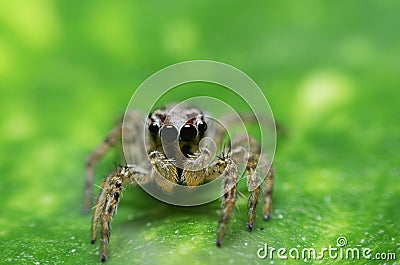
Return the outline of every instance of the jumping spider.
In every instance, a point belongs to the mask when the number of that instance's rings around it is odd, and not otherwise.
[[[208,150],[199,146],[200,140],[206,136],[210,137],[217,143],[222,143],[225,132],[221,126],[214,126],[201,111],[195,108],[175,108],[169,106],[149,113],[145,123],[143,117],[136,111],[130,111],[126,113],[124,122],[121,120],[107,135],[104,141],[88,156],[86,167],[85,196],[82,211],[87,212],[91,202],[94,168],[102,156],[121,139],[121,134],[135,135],[131,139],[132,147],[143,144],[138,138],[143,139],[143,133],[147,133],[147,155],[139,152],[134,156],[151,163],[140,163],[136,165],[127,165],[119,167],[105,177],[93,208],[91,227],[91,244],[96,240],[97,225],[100,224],[100,252],[102,262],[106,261],[108,253],[108,245],[110,234],[110,222],[116,211],[121,195],[124,186],[130,184],[136,185],[151,181],[155,181],[162,190],[170,192],[175,184],[190,186],[197,186],[221,176],[223,185],[222,210],[218,225],[216,240],[216,245],[220,247],[235,204],[237,190],[235,185],[239,179],[237,165],[241,161],[245,161],[246,178],[250,193],[247,207],[248,209],[247,228],[250,232],[253,228],[261,183],[263,183],[263,218],[267,221],[271,212],[271,197],[274,174],[267,159],[263,161],[269,165],[262,177],[256,170],[261,151],[259,143],[253,137],[233,137],[231,143],[234,148],[226,153],[216,157],[215,161],[203,168],[194,169],[196,164],[209,154]],[[166,154],[164,143],[175,143],[179,150],[174,154]],[[242,144],[246,140],[249,145],[250,149],[245,149]],[[229,125],[229,117],[220,119]]]

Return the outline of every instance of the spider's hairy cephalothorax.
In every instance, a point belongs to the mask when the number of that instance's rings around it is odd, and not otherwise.
[[[237,164],[244,161],[245,165],[247,184],[250,193],[248,207],[247,229],[252,231],[256,213],[256,208],[261,188],[263,186],[263,219],[268,220],[271,210],[271,196],[274,176],[268,160],[260,152],[261,148],[257,141],[251,137],[233,136],[231,140],[233,147],[228,153],[223,153],[212,161],[213,157],[209,149],[200,145],[202,139],[209,137],[215,141],[217,145],[222,143],[225,132],[224,128],[211,122],[203,112],[195,108],[180,105],[176,106],[171,105],[164,108],[156,109],[148,115],[144,124],[143,117],[138,111],[130,111],[125,114],[124,122],[119,122],[108,134],[105,139],[90,155],[87,160],[86,169],[85,196],[82,211],[87,212],[91,203],[94,167],[105,153],[120,139],[122,133],[132,136],[129,142],[132,149],[137,151],[131,156],[144,160],[144,156],[150,162],[134,160],[139,164],[121,166],[106,176],[103,182],[93,210],[91,236],[92,244],[96,239],[97,225],[100,224],[100,243],[101,261],[106,261],[108,253],[108,244],[110,233],[110,223],[118,205],[124,185],[133,184],[144,184],[154,181],[164,192],[172,192],[176,184],[194,187],[221,177],[223,185],[222,200],[222,210],[217,230],[216,245],[220,246],[232,213],[236,199],[236,184],[239,178]],[[257,164],[262,160],[262,165],[268,165],[267,170],[262,172],[263,176],[257,171]],[[134,148],[142,144],[141,137],[145,137],[147,146],[146,152],[141,148]],[[245,143],[249,144],[249,148],[245,148]],[[223,117],[220,122],[225,125]]]
[[[150,143],[152,150],[162,151],[161,140],[161,136],[166,143],[178,139],[175,137],[179,136],[179,143],[181,150],[186,157],[194,154],[198,147],[199,142],[203,137],[207,128],[207,124],[203,113],[195,108],[187,109],[175,108],[171,109],[159,109],[149,114],[147,124],[151,138]]]
[[[164,172],[161,176],[174,175],[166,179],[172,178],[176,179],[175,183],[184,185],[195,186],[199,183],[193,183],[193,178],[186,178],[194,170],[187,171],[186,174],[183,174],[185,166],[184,163],[188,161],[188,158],[193,157],[199,149],[199,142],[205,135],[207,128],[207,124],[205,116],[202,112],[194,108],[186,108],[169,106],[165,108],[156,110],[149,114],[146,124],[149,130],[148,147],[150,160],[159,171],[163,171],[159,164],[164,157],[174,162],[176,169],[169,172]]]

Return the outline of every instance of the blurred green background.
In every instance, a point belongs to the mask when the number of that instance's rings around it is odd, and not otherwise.
[[[339,236],[347,237],[349,247],[369,247],[375,252],[395,253],[400,260],[399,204],[400,200],[399,136],[400,92],[400,2],[395,0],[369,1],[201,1],[193,2],[167,1],[99,1],[1,0],[0,5],[0,181],[0,264],[95,264],[99,263],[98,244],[89,244],[90,217],[79,213],[82,196],[85,158],[112,126],[115,117],[123,112],[134,90],[151,74],[174,63],[195,59],[205,59],[221,61],[239,68],[255,80],[268,98],[276,119],[286,130],[279,138],[274,165],[276,172],[272,220],[263,222],[259,211],[254,232],[245,231],[247,194],[244,186],[221,249],[217,249],[214,244],[220,202],[189,208],[170,206],[153,199],[139,188],[127,189],[114,221],[111,235],[109,264],[251,264],[292,263],[294,260],[260,260],[256,251],[266,243],[274,248],[334,247]],[[102,176],[115,167],[115,154],[110,154],[98,169],[96,183],[100,183]],[[338,260],[327,259],[313,262],[334,263]],[[384,261],[360,260],[364,264]]]

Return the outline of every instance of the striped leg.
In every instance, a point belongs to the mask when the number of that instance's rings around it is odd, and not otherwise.
[[[258,201],[260,191],[260,187],[258,184],[257,187],[252,190],[250,190],[250,194],[247,207],[248,208],[248,212],[247,223],[246,227],[250,232],[253,228],[254,222],[256,215],[256,208]],[[247,174],[247,183],[248,187],[252,187],[252,186],[256,185],[257,182],[259,182],[259,177],[258,175],[252,167],[251,169],[247,170],[251,172],[251,174]]]
[[[225,169],[222,174],[223,180],[223,191],[224,193],[222,197],[222,210],[218,226],[216,244],[219,248],[221,246],[221,242],[225,234],[226,229],[231,217],[234,207],[236,199],[236,185],[238,178],[238,174],[237,167],[234,161],[230,157],[225,156],[220,158],[219,163],[222,165],[217,165],[218,171],[221,166],[226,168]]]
[[[274,177],[274,173],[272,167],[271,167],[268,172],[266,177],[264,181],[263,194],[263,218],[264,220],[268,220],[270,217],[272,205],[272,193]]]
[[[125,166],[120,168],[119,168],[107,176],[101,185],[101,190],[97,198],[92,217],[91,238],[92,245],[96,240],[97,225],[100,223],[100,243],[101,261],[105,262],[108,255],[108,246],[110,235],[110,223],[116,211],[123,189],[123,185],[130,184],[137,184],[137,180],[143,184],[151,178],[146,178],[148,175],[146,170],[139,168]]]
[[[232,156],[236,163],[245,162],[246,166],[246,170],[247,184],[250,194],[248,202],[248,214],[246,227],[250,232],[253,228],[256,214],[256,209],[262,184],[264,181],[263,188],[263,217],[266,221],[269,218],[271,210],[271,200],[273,181],[273,171],[267,158],[261,152],[260,146],[256,140],[250,137],[244,136],[246,137],[238,137],[233,140],[233,145],[235,148],[232,152]],[[265,175],[265,181],[260,177],[260,173],[264,177]]]
[[[124,117],[117,118],[117,124],[108,133],[102,143],[97,146],[87,158],[85,168],[86,166],[86,176],[84,188],[84,197],[82,207],[82,213],[88,213],[92,202],[92,191],[94,176],[94,168],[100,160],[117,142],[121,140],[122,130],[124,131],[124,142],[128,144],[131,147],[128,156],[129,156],[127,161],[133,161],[134,156],[136,159],[134,164],[137,164],[145,159],[145,155],[140,147],[143,140],[143,123],[141,120],[142,115],[136,111],[127,111]]]
[[[84,197],[82,207],[82,213],[88,213],[91,204],[92,194],[93,181],[94,177],[94,167],[99,161],[115,144],[121,136],[122,122],[114,127],[107,135],[102,143],[98,145],[95,149],[87,158],[85,168],[86,166],[86,176],[84,188]]]

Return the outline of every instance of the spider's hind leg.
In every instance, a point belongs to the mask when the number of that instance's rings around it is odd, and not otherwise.
[[[144,156],[137,146],[140,146],[142,140],[143,124],[141,120],[142,116],[140,112],[130,110],[126,112],[124,116],[119,117],[115,126],[109,131],[104,139],[90,154],[87,158],[85,166],[86,175],[84,189],[84,197],[82,207],[82,213],[88,213],[92,200],[92,191],[94,176],[94,168],[104,156],[107,153],[115,146],[117,142],[121,140],[122,132],[124,130],[125,135],[125,143],[128,143],[131,149],[135,151],[133,155],[137,158],[137,162],[135,164],[143,160]],[[133,160],[131,158],[127,161]],[[123,121],[124,123],[124,129],[123,127]]]
[[[82,207],[82,213],[88,213],[91,204],[92,196],[92,189],[94,177],[94,169],[100,160],[116,143],[120,139],[122,127],[122,121],[116,125],[106,136],[104,140],[95,148],[87,158],[85,166],[86,174],[84,189],[84,197]]]
[[[232,151],[232,156],[237,163],[244,161],[246,165],[246,170],[247,186],[250,194],[247,207],[248,209],[248,214],[246,227],[250,232],[253,228],[256,214],[256,209],[258,202],[262,182],[264,183],[263,192],[263,217],[266,221],[269,218],[271,209],[271,201],[273,181],[273,172],[270,163],[263,153],[261,153],[261,148],[258,142],[254,138],[245,136],[247,137],[238,137],[233,140],[233,146],[235,147]],[[249,149],[244,148],[248,143]],[[261,177],[265,176],[265,180]]]
[[[264,181],[263,192],[263,219],[267,221],[270,217],[272,204],[272,192],[274,177],[274,173],[272,167],[270,167],[268,172]]]

